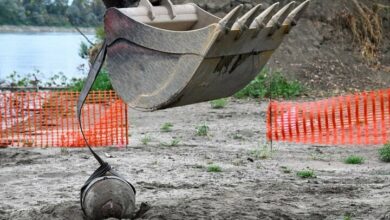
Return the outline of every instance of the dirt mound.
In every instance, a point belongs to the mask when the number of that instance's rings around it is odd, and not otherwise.
[[[388,0],[312,0],[307,12],[273,56],[268,65],[272,69],[279,70],[285,75],[292,79],[297,79],[308,88],[308,96],[328,96],[342,93],[382,88],[389,88],[390,82],[390,5]],[[261,2],[266,7],[278,0],[219,0],[215,1],[195,0],[193,1],[205,9],[220,16],[229,11],[238,4],[243,3],[246,10]],[[279,1],[283,5],[289,2],[289,0]],[[191,2],[179,0],[175,2]]]
[[[270,68],[281,69],[283,73],[292,78],[297,79],[312,90],[308,93],[313,96],[328,96],[341,93],[382,88],[388,88],[390,84],[390,11],[385,5],[385,1],[359,1],[360,8],[352,1],[330,0],[332,1],[313,1],[307,13],[276,53],[269,64]],[[358,11],[362,9],[364,14]]]

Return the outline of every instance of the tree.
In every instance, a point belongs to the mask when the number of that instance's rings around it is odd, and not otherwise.
[[[19,0],[0,0],[0,25],[9,24],[16,24],[14,25],[20,24],[24,24],[26,21],[25,11],[21,1]]]

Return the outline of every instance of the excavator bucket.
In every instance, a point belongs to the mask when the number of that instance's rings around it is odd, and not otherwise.
[[[248,84],[261,70],[308,6],[309,0],[295,6],[295,1],[279,8],[279,2],[266,8],[258,5],[242,15],[242,4],[236,7],[222,19],[215,16],[203,10],[195,4],[174,5],[170,0],[162,0],[159,6],[154,6],[147,0],[141,0],[138,7],[122,8],[109,8],[106,13],[104,22],[105,26],[107,53],[107,68],[114,88],[120,97],[133,108],[150,111],[201,102],[231,96]]]

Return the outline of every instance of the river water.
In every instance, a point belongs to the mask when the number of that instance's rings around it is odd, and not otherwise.
[[[0,80],[5,78],[15,71],[21,76],[25,76],[30,73],[36,73],[38,70],[37,78],[43,81],[47,81],[52,76],[61,72],[70,79],[74,77],[79,78],[85,76],[85,71],[88,70],[88,63],[78,55],[81,42],[86,40],[78,33],[0,33]],[[87,35],[89,39],[95,40],[93,35]],[[84,66],[84,71],[79,70],[81,66]]]

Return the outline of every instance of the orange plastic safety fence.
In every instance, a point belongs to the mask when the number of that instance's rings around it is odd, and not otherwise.
[[[58,91],[60,92],[48,91],[41,92],[0,92],[0,146],[33,147],[85,147],[86,145],[82,138],[78,122],[76,116],[76,104],[79,94],[78,92]],[[98,91],[90,93],[85,103],[82,113],[82,123],[87,139],[91,146],[124,146],[128,144],[128,133],[127,106],[116,95],[113,91]]]
[[[377,91],[367,92],[353,95],[336,97],[324,100],[309,102],[282,102],[272,101],[268,107],[267,118],[267,139],[274,141],[281,141],[301,143],[335,145],[347,145],[351,144],[358,145],[375,145],[387,143],[390,139],[390,89]]]

